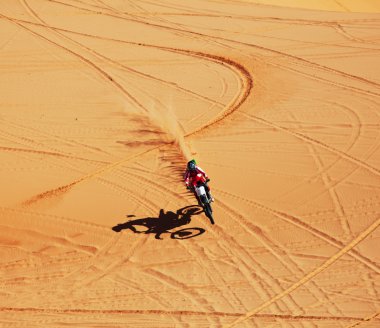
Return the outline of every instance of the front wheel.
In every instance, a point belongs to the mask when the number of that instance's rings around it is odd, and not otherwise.
[[[205,203],[207,204],[204,204],[204,211],[206,215],[210,220],[211,224],[214,224],[213,214],[212,213],[212,209],[209,203]]]

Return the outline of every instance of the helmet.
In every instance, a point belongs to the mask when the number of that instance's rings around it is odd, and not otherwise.
[[[195,171],[196,169],[196,165],[195,160],[192,160],[188,162],[187,166],[190,171]]]

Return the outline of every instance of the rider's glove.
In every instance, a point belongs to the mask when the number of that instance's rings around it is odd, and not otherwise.
[[[208,178],[207,177],[206,182],[209,182],[211,180]]]

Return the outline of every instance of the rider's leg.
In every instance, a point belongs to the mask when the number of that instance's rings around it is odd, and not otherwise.
[[[194,190],[194,195],[198,202],[198,205],[202,207],[202,203],[195,191]]]
[[[214,200],[214,199],[210,191],[210,188],[207,183],[205,183],[206,191],[208,197],[211,201],[212,203]]]

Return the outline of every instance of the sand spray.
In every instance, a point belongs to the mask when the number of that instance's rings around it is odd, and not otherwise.
[[[164,138],[169,142],[174,142],[178,147],[180,151],[186,160],[190,160],[192,157],[191,152],[189,146],[186,142],[184,136],[184,132],[181,127],[176,116],[170,101],[168,106],[158,106],[154,103],[150,106],[148,114],[149,118],[153,124],[157,126],[161,131],[165,133]]]

